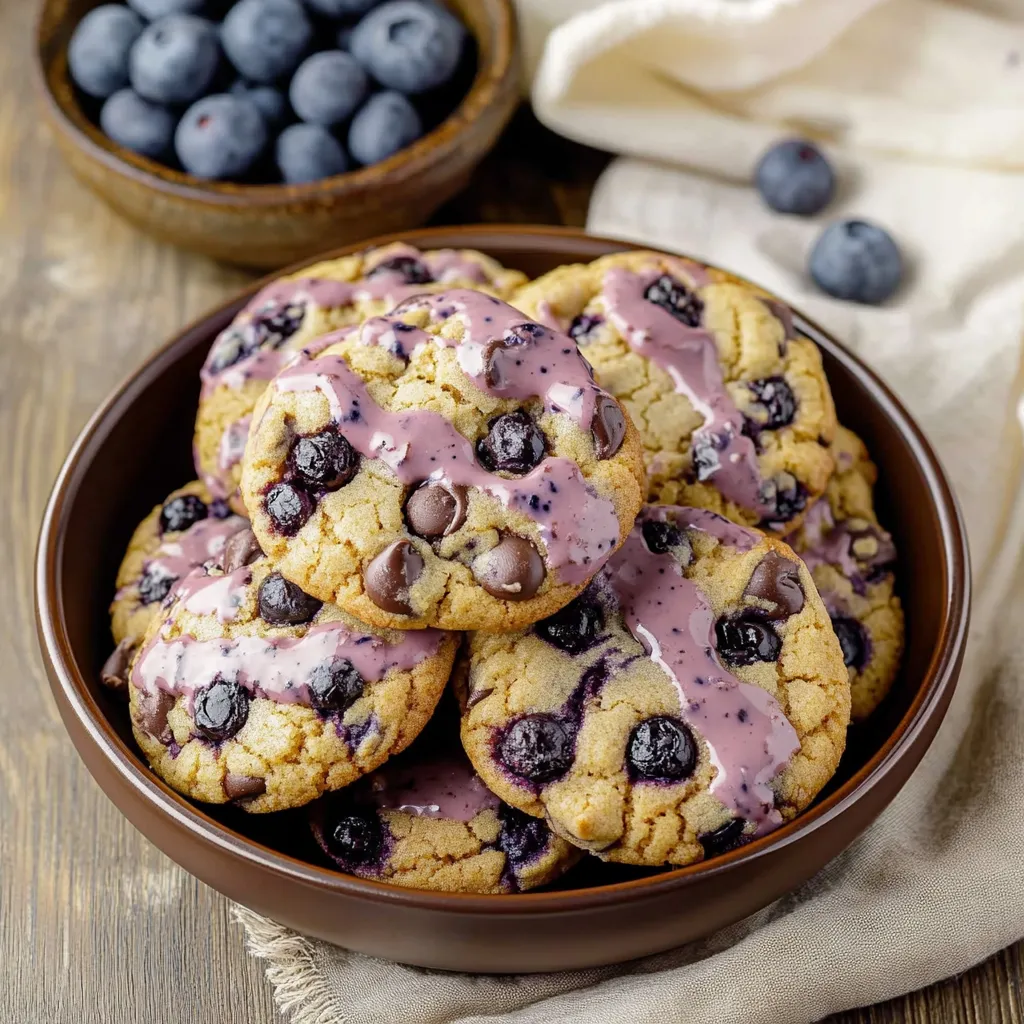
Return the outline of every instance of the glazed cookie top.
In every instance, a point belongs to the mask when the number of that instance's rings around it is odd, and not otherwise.
[[[304,354],[277,377],[258,405],[243,467],[242,494],[261,544],[289,580],[378,626],[511,630],[551,613],[578,593],[620,544],[641,505],[643,470],[638,435],[617,402],[597,386],[575,345],[566,336],[525,319],[516,309],[480,292],[458,290],[411,298],[391,314],[321,340],[322,349]]]
[[[488,786],[511,805],[547,819],[558,835],[607,859],[645,865],[690,863],[750,837],[767,833],[807,805],[834,772],[844,747],[849,714],[849,685],[839,646],[808,572],[785,544],[702,509],[648,506],[625,543],[581,596],[560,612],[525,631],[503,636],[471,634],[462,735],[470,759]]]
[[[650,252],[632,252],[606,256],[589,265],[563,266],[520,289],[511,300],[531,316],[569,332],[593,366],[597,381],[623,402],[640,431],[648,471],[650,499],[707,507],[742,523],[782,531],[792,528],[823,491],[833,466],[829,448],[836,424],[833,403],[816,345],[795,334],[788,309],[778,301],[729,276],[686,259]]]

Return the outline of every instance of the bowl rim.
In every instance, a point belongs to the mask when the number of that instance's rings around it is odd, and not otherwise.
[[[488,0],[496,17],[490,24],[490,37],[494,44],[489,62],[480,62],[466,94],[447,117],[410,145],[377,164],[361,167],[317,181],[299,184],[240,184],[228,181],[206,181],[130,151],[107,138],[96,125],[81,126],[68,112],[50,85],[49,63],[44,59],[42,31],[50,0],[41,0],[33,28],[33,73],[37,90],[49,112],[51,123],[74,145],[111,172],[158,191],[184,200],[199,200],[225,207],[244,206],[263,207],[314,200],[324,201],[363,196],[383,185],[394,187],[417,178],[427,168],[446,161],[462,144],[465,132],[492,106],[493,96],[486,95],[489,86],[518,76],[519,32],[511,0]]]
[[[874,394],[883,412],[909,446],[933,496],[944,556],[945,608],[940,632],[917,695],[881,747],[849,780],[776,831],[714,859],[636,879],[580,889],[497,895],[435,892],[361,879],[278,852],[218,822],[142,766],[140,757],[113,730],[78,671],[66,629],[58,575],[68,495],[80,485],[80,478],[105,439],[104,425],[116,422],[119,406],[134,400],[134,394],[154,381],[196,333],[207,330],[209,321],[257,292],[268,281],[321,260],[400,240],[412,244],[456,241],[485,250],[489,235],[521,238],[525,247],[543,237],[550,246],[588,242],[627,250],[648,248],[625,240],[593,235],[578,229],[527,225],[479,224],[455,228],[435,227],[385,235],[341,248],[267,276],[242,289],[175,334],[112,391],[81,429],[57,476],[44,513],[35,559],[35,608],[38,637],[55,695],[62,694],[67,708],[121,777],[142,799],[168,815],[200,842],[291,881],[372,902],[381,901],[417,909],[472,914],[553,914],[612,905],[637,898],[653,898],[776,853],[828,824],[874,790],[905,755],[912,755],[918,736],[929,726],[934,713],[942,717],[953,690],[966,639],[971,597],[970,562],[962,513],[942,465],[921,430],[889,387],[849,350],[811,320],[794,310],[794,324],[819,342]]]

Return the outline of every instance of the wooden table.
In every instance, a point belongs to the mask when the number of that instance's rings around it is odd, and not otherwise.
[[[32,558],[38,525],[50,485],[77,431],[110,388],[173,331],[249,279],[247,275],[152,242],[113,215],[69,177],[39,120],[32,96],[28,43],[34,5],[24,0],[0,2],[0,454],[0,667],[0,1019],[17,1024],[80,1022],[87,1024],[269,1024],[280,1020],[260,963],[245,954],[241,929],[231,921],[228,901],[184,873],[132,829],[93,783],[67,739],[46,686],[33,625]],[[469,189],[439,216],[438,222],[487,220],[583,224],[590,187],[607,157],[546,135],[526,114],[519,117]],[[837,1018],[847,1024],[862,1021],[1016,1022],[1024,1020],[1024,943],[957,979],[883,1006]]]

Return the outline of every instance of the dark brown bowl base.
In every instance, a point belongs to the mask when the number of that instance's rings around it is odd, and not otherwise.
[[[71,738],[100,786],[137,828],[185,869],[231,898],[292,927],[368,954],[428,967],[487,972],[549,971],[624,961],[702,937],[761,908],[806,880],[855,839],[896,795],[926,750],[945,713],[962,660],[968,615],[967,549],[956,503],[932,450],[896,399],[852,354],[799,316],[796,327],[821,344],[841,419],[864,438],[880,469],[879,512],[894,534],[902,562],[899,579],[908,625],[905,662],[890,697],[876,715],[853,732],[837,776],[812,808],[776,833],[706,864],[664,872],[640,871],[588,861],[553,891],[512,896],[446,895],[401,889],[348,877],[325,865],[294,813],[262,817],[193,805],[150,774],[133,743],[124,708],[99,685],[97,673],[112,644],[106,611],[122,551],[135,524],[172,487],[192,477],[190,446],[201,362],[213,338],[246,299],[241,295],[179,335],[112,396],[82,432],[58,479],[43,525],[37,563],[37,615],[40,638],[55,697]],[[422,247],[474,247],[534,276],[565,262],[584,261],[629,246],[562,229],[476,227],[408,232],[405,237]]]

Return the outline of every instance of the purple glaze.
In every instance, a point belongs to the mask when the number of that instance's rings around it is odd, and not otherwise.
[[[369,799],[380,808],[396,810],[420,816],[449,819],[468,822],[484,810],[498,808],[500,801],[487,788],[464,759],[451,757],[419,762],[411,766],[389,767],[377,770],[369,779]]]
[[[218,467],[223,473],[230,470],[241,461],[248,436],[251,419],[251,415],[247,415],[229,425],[223,433],[218,450]]]
[[[734,523],[720,515],[705,509],[676,506],[651,505],[644,508],[638,517],[638,524],[652,520],[675,523],[680,528],[686,530],[695,530],[706,533],[726,545],[744,551],[752,549],[760,540],[759,534],[755,531]]]
[[[663,369],[672,380],[676,391],[686,396],[705,421],[693,434],[692,447],[697,447],[702,441],[717,453],[718,464],[707,477],[727,499],[767,519],[775,510],[761,496],[762,479],[754,442],[742,433],[744,419],[725,387],[715,338],[707,328],[687,326],[644,296],[648,287],[665,272],[661,267],[639,274],[622,267],[614,267],[605,274],[602,295],[608,315],[631,348]],[[691,264],[684,264],[683,269],[693,278]]]
[[[827,500],[819,500],[809,511],[803,525],[802,543],[798,545],[798,552],[810,571],[822,565],[830,565],[848,579],[858,593],[863,593],[866,585],[866,576],[874,569],[889,565],[896,556],[891,537],[886,530],[869,523],[862,529],[851,529],[848,519],[836,521]],[[857,559],[853,545],[857,539],[865,536],[874,537],[878,543],[878,554],[866,559]]]
[[[717,771],[710,789],[725,806],[744,819],[756,823],[759,835],[772,830],[782,822],[769,784],[801,747],[797,735],[775,698],[756,685],[743,683],[724,668],[717,656],[715,644],[715,614],[704,594],[684,574],[672,554],[654,554],[648,549],[638,523],[602,574],[615,592],[628,629],[679,688],[682,718],[704,738]],[[689,528],[692,509],[658,508],[641,514],[673,519],[681,528]],[[735,530],[743,531],[741,547],[749,549],[758,535],[729,523],[719,531],[726,537],[736,537]],[[718,534],[703,511],[692,527]]]
[[[527,476],[511,481],[486,471],[477,461],[472,444],[442,415],[426,410],[392,413],[376,405],[363,382],[341,357],[330,355],[299,363],[278,375],[275,386],[282,391],[320,390],[328,400],[333,419],[347,440],[365,457],[383,461],[406,486],[428,479],[445,482],[450,486],[478,487],[508,507],[517,509],[537,524],[546,550],[546,563],[565,583],[576,584],[587,580],[606,560],[619,541],[619,525],[613,503],[596,492],[584,478],[578,466],[568,458],[546,457]]]
[[[180,580],[175,589],[175,594],[187,611],[197,615],[215,614],[221,623],[234,621],[244,601],[247,587],[251,584],[252,571],[244,568],[230,574],[209,576],[195,570]]]

